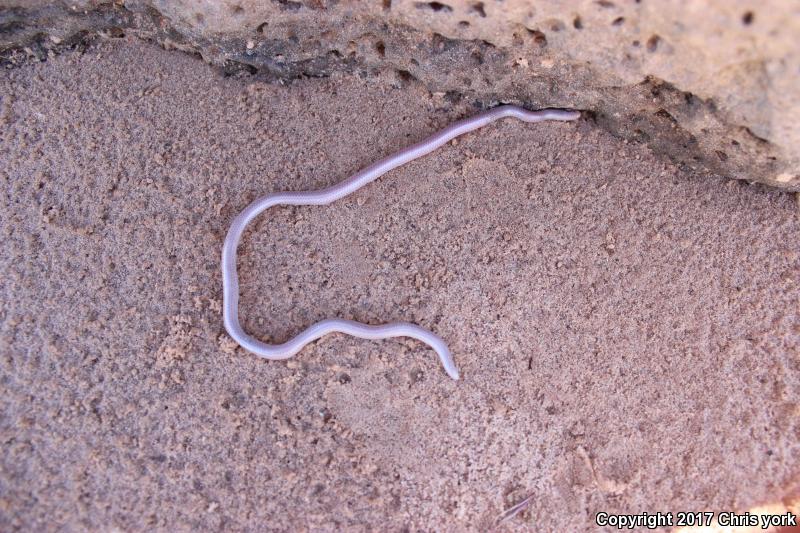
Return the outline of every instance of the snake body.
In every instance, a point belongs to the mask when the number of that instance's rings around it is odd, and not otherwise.
[[[338,332],[361,338],[374,340],[395,337],[410,337],[426,343],[437,353],[448,375],[454,379],[458,379],[459,373],[448,347],[441,337],[415,324],[398,322],[381,325],[369,325],[350,320],[338,319],[327,319],[312,325],[293,338],[281,344],[267,344],[246,333],[241,326],[238,315],[239,289],[236,258],[237,250],[243,232],[248,223],[265,210],[276,205],[327,205],[356,191],[387,172],[431,152],[454,138],[482,127],[496,120],[509,117],[532,123],[549,120],[558,121],[574,121],[581,115],[578,111],[558,109],[531,111],[513,105],[503,105],[456,122],[422,141],[378,161],[336,185],[317,190],[293,192],[279,192],[266,195],[252,202],[233,221],[226,236],[222,252],[223,308],[224,325],[228,333],[240,346],[258,356],[273,360],[287,359],[299,352],[305,345],[327,334]]]

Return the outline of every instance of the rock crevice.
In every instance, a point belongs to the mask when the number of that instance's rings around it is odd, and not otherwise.
[[[504,101],[534,107],[571,107],[584,110],[601,126],[630,142],[642,143],[686,166],[795,191],[800,189],[800,109],[790,98],[800,92],[800,43],[793,37],[800,33],[800,8],[788,3],[768,0],[749,7],[740,3],[685,1],[674,3],[585,1],[577,4],[551,0],[531,4],[518,0],[419,2],[389,0],[369,5],[349,0],[260,1],[250,0],[193,1],[135,0],[108,2],[93,0],[63,2],[0,0],[0,60],[7,66],[47,57],[66,47],[82,46],[95,37],[117,37],[130,34],[199,55],[229,72],[243,71],[281,81],[345,71],[384,79],[396,86],[421,82],[429,91],[466,99],[480,108]]]

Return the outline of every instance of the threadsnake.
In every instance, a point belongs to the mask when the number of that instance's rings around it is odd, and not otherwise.
[[[444,340],[433,332],[411,323],[397,322],[380,325],[370,325],[343,319],[327,319],[312,325],[291,339],[281,344],[267,344],[246,333],[241,326],[238,315],[239,289],[236,259],[237,249],[243,232],[248,223],[265,210],[276,205],[327,205],[356,191],[387,172],[431,152],[454,138],[482,127],[502,118],[510,117],[532,123],[549,120],[560,121],[571,121],[579,118],[580,112],[572,110],[550,109],[531,111],[512,105],[502,105],[456,122],[429,137],[394,154],[382,159],[335,185],[318,190],[271,193],[252,202],[233,220],[224,242],[222,254],[223,302],[224,325],[228,333],[240,346],[258,356],[272,360],[287,359],[299,352],[305,345],[327,334],[337,332],[361,338],[374,340],[395,337],[410,337],[427,344],[437,353],[448,375],[457,381],[459,372]]]

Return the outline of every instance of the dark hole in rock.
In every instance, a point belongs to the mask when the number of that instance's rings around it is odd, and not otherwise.
[[[303,7],[302,3],[290,0],[272,0],[280,5],[282,10],[293,11],[298,10]]]
[[[528,33],[532,36],[535,43],[543,47],[547,45],[547,40],[545,34],[539,30],[535,30],[527,29]]]
[[[409,82],[416,79],[409,71],[405,70],[397,70],[397,75],[398,79],[405,83]]]
[[[415,4],[416,8],[421,9],[429,9],[435,12],[452,12],[452,8],[448,5],[439,2],[433,1],[435,2],[418,2]]]
[[[485,18],[486,14],[483,2],[477,2],[471,6],[471,11],[476,13],[481,17]]]
[[[659,35],[653,35],[647,40],[646,45],[648,52],[655,52],[657,49],[661,39]]]
[[[678,123],[677,122],[677,121],[669,112],[664,109],[660,109],[654,114],[657,116],[668,120],[674,124]]]

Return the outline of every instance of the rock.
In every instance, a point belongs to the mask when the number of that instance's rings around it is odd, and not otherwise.
[[[77,46],[96,36],[120,37],[127,33],[159,41],[165,46],[202,54],[203,58],[230,71],[258,72],[272,79],[288,80],[302,76],[326,76],[342,70],[369,76],[386,76],[396,84],[418,83],[449,98],[465,98],[482,108],[505,102],[532,107],[578,107],[602,127],[627,140],[642,143],[686,166],[795,191],[800,190],[800,107],[793,100],[800,91],[800,7],[787,1],[769,0],[745,8],[742,4],[693,0],[675,2],[543,0],[532,4],[524,0],[421,2],[390,0],[372,3],[320,0],[257,2],[253,0],[132,0],[111,4],[97,0],[51,2],[23,0],[0,0],[0,61],[11,66],[34,55],[44,60],[50,51]]]

